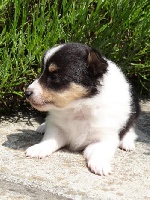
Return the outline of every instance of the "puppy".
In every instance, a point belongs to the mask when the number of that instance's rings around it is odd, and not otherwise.
[[[87,162],[87,165],[90,171],[98,175],[108,175],[111,171],[110,162],[118,146],[123,150],[130,151],[135,149],[135,145],[134,143],[136,136],[134,129],[134,124],[139,112],[139,106],[138,102],[134,97],[129,84],[119,67],[111,61],[101,56],[99,52],[83,44],[77,43],[70,43],[57,46],[47,51],[44,55],[42,62],[42,70],[41,74],[27,89],[25,93],[27,99],[33,107],[40,111],[48,111],[49,113],[45,123],[40,126],[37,130],[39,132],[45,132],[44,136],[41,142],[30,147],[26,151],[26,156],[30,157],[43,158],[50,155],[62,147],[67,146],[74,151],[83,150],[83,154]]]

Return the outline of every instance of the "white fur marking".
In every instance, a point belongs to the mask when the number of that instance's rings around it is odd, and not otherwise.
[[[65,45],[63,44],[52,48],[46,52],[46,54],[44,58],[44,65],[46,63],[48,59],[51,59],[49,58],[53,55]]]
[[[46,66],[45,65],[48,59],[50,59],[51,55],[52,56],[65,45],[63,44],[61,45],[59,45],[48,50],[45,55],[44,58],[44,69],[41,75],[38,80],[41,78],[45,70]]]

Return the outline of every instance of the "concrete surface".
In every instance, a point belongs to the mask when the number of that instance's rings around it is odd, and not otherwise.
[[[23,115],[20,113],[14,117],[1,117],[0,120],[0,199],[3,200],[43,200],[41,199],[58,200],[72,199],[79,200],[90,200],[94,199],[101,200],[150,200],[150,101],[140,103],[142,106],[142,114],[138,120],[137,131],[139,138],[136,143],[136,152],[126,152],[118,149],[112,162],[112,174],[108,176],[97,176],[88,171],[84,159],[80,153],[70,153],[67,149],[63,149],[55,153],[51,156],[47,158],[38,160],[25,157],[24,150],[29,146],[40,141],[42,136],[35,132],[40,120],[40,117],[35,117],[28,115]]]

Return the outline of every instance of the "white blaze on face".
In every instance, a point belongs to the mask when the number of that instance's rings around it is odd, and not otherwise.
[[[52,48],[47,51],[46,52],[44,56],[44,67],[43,65],[44,69],[40,77],[38,78],[40,79],[44,72],[46,67],[46,63],[48,60],[48,58],[49,60],[51,56],[52,57],[56,52],[62,48],[65,44],[63,44]]]
[[[50,59],[51,56],[53,55],[65,45],[63,44],[55,47],[54,47],[47,51],[44,57],[44,64],[46,64],[47,60]]]

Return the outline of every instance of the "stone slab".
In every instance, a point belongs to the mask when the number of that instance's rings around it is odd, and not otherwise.
[[[44,199],[61,200],[65,199],[82,200],[90,200],[94,199],[99,200],[150,200],[150,101],[145,102],[141,102],[142,109],[142,113],[138,121],[136,130],[139,137],[136,143],[136,152],[126,152],[118,149],[112,162],[112,174],[108,176],[98,176],[93,174],[87,169],[85,161],[81,153],[74,153],[70,152],[65,148],[56,152],[52,155],[44,159],[33,159],[25,157],[24,151],[28,147],[35,143],[39,142],[42,136],[35,131],[41,119],[37,117],[19,114],[13,117],[7,117],[1,116],[0,121],[0,200],[16,200],[20,199],[22,200],[35,199],[39,200]]]

